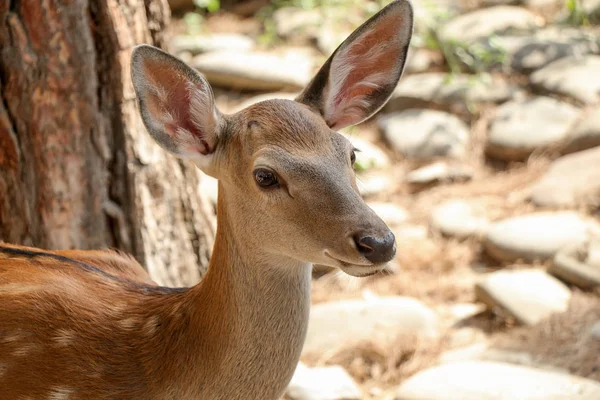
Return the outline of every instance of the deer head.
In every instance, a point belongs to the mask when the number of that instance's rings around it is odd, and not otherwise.
[[[387,102],[402,73],[412,33],[412,9],[408,1],[396,0],[362,25],[341,44],[295,101],[285,100],[269,100],[251,106],[233,115],[225,115],[216,108],[211,87],[202,75],[179,60],[158,49],[145,45],[135,47],[132,58],[132,75],[142,117],[148,131],[158,144],[176,156],[193,161],[201,170],[219,180],[219,225],[226,220],[236,238],[243,238],[246,251],[337,267],[354,276],[366,276],[378,271],[396,254],[395,238],[387,226],[364,202],[358,193],[353,165],[355,157],[353,148],[349,141],[336,131],[369,118]]]

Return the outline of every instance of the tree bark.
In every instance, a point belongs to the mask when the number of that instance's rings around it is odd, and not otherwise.
[[[3,0],[0,6],[0,240],[52,249],[113,247],[133,254],[160,284],[176,286],[195,284],[207,268],[214,235],[214,216],[208,201],[198,191],[201,175],[194,166],[173,158],[155,145],[145,130],[138,113],[130,77],[129,63],[132,47],[139,43],[164,44],[163,32],[170,15],[166,0]]]

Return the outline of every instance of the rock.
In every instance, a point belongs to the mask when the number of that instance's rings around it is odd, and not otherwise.
[[[469,168],[463,165],[453,165],[443,162],[437,162],[412,171],[406,175],[406,181],[411,184],[416,185],[426,185],[439,182],[469,181],[473,175],[473,171]]]
[[[432,209],[431,218],[431,225],[446,235],[461,238],[483,235],[489,223],[481,211],[477,210],[471,205],[464,201],[460,200],[449,200]]]
[[[406,224],[408,225],[403,225],[394,230],[394,234],[397,240],[400,240],[404,242],[411,241],[423,241],[427,240],[429,232],[426,226],[420,225]]]
[[[525,9],[520,7],[500,5],[493,7],[476,10],[456,17],[445,24],[439,32],[440,39],[445,42],[455,41],[467,43],[472,43],[478,39],[512,31],[529,31],[538,28],[543,25],[543,19],[537,16]]]
[[[400,335],[406,334],[410,335],[415,334],[430,337],[438,335],[438,319],[435,313],[425,305],[415,299],[403,297],[383,297],[366,300],[350,300],[318,304],[312,307],[310,317],[306,341],[303,350],[304,354],[316,354],[320,355],[368,341],[377,341],[381,344],[390,343]]]
[[[591,167],[600,165],[600,147],[587,150],[564,156],[554,161],[547,172],[530,188],[530,197],[532,202],[538,206],[545,207],[573,207],[584,204],[591,205],[600,205],[600,169]]]
[[[405,73],[421,73],[426,71],[434,65],[435,61],[434,57],[431,52],[427,50],[410,47],[409,50],[405,69]]]
[[[295,57],[290,54],[283,56],[267,53],[249,53],[230,51],[220,51],[199,55],[193,58],[191,65],[204,74],[212,85],[240,90],[279,90],[288,88],[299,89],[303,87],[309,82],[311,75],[311,61],[303,57]]]
[[[582,57],[571,56],[557,60],[532,74],[530,80],[533,86],[541,90],[566,95],[571,97],[581,102],[589,104],[594,104],[600,102],[600,75],[598,72],[600,69],[600,56],[596,55],[589,55]]]
[[[576,246],[572,246],[564,248],[555,255],[553,262],[548,271],[550,273],[565,281],[586,289],[600,286],[600,242],[593,242]]]
[[[528,366],[535,366],[534,363],[533,357],[530,353],[500,349],[490,348],[488,343],[480,343],[458,349],[447,351],[440,355],[440,363],[446,363],[464,361],[485,361],[502,362],[519,365]]]
[[[486,148],[486,152],[489,156],[507,161],[526,159],[533,151],[559,143],[568,135],[570,127],[578,118],[580,111],[572,105],[547,97],[536,97],[522,100],[514,100],[504,104],[497,109],[495,118],[491,122]]]
[[[337,48],[352,32],[351,30],[345,29],[341,27],[337,27],[329,23],[325,23],[319,31],[317,39],[317,47],[324,55],[329,56],[334,52]]]
[[[450,75],[446,73],[433,72],[411,75],[402,78],[385,107],[386,112],[401,111],[411,108],[429,108],[434,105],[449,111],[460,113],[469,113],[470,108],[474,105],[490,103],[497,103],[507,100],[512,96],[514,89],[503,79],[495,76],[488,79],[479,78],[466,74],[460,74]]]
[[[376,145],[360,138],[347,134],[343,134],[352,144],[357,150],[356,154],[355,171],[365,171],[371,169],[388,168],[391,164],[390,160],[386,153]]]
[[[595,322],[590,329],[590,334],[592,337],[593,338],[597,340],[600,340],[600,321],[596,322]]]
[[[172,51],[175,53],[188,52],[194,55],[216,51],[237,51],[244,52],[252,50],[254,46],[254,41],[250,38],[244,35],[238,34],[212,34],[210,35],[202,35],[198,36],[186,35],[175,36],[171,42]]]
[[[585,113],[575,125],[571,133],[568,137],[565,146],[564,153],[572,153],[598,146],[600,146],[600,104]]]
[[[428,159],[441,156],[459,158],[465,155],[469,139],[469,129],[462,121],[453,115],[440,111],[412,109],[387,115],[379,119],[379,126],[386,140],[391,144],[392,148],[406,157],[416,159]]]
[[[564,212],[542,212],[510,218],[499,222],[493,223],[488,230],[484,244],[486,252],[495,259],[501,261],[514,261],[520,259],[531,261],[538,259],[551,259],[557,251],[566,246],[582,243],[588,238],[588,233],[592,227],[591,223],[575,213],[566,211]]]
[[[538,400],[595,400],[600,398],[600,384],[592,380],[566,374],[541,370],[504,363],[477,361],[449,363],[431,368],[418,373],[407,380],[401,385],[396,393],[395,400],[515,400],[519,399]]]
[[[209,200],[211,204],[216,210],[218,198],[218,180],[212,177],[201,172],[199,172],[201,175],[199,187],[199,192]]]
[[[391,203],[372,202],[367,204],[386,224],[391,225],[398,225],[404,223],[408,218],[408,212],[404,209],[397,206]]]
[[[362,399],[362,394],[360,389],[349,374],[341,366],[336,366],[313,368],[308,368],[300,362],[286,391],[286,396],[293,400],[358,400]]]
[[[275,24],[277,35],[283,38],[293,39],[298,36],[303,36],[309,38],[316,38],[320,27],[323,23],[323,19],[320,12],[317,9],[307,10],[295,7],[283,7],[278,9],[277,9],[273,15],[273,20]]]
[[[485,50],[492,51],[496,48],[503,49],[505,56],[505,64],[517,71],[528,73],[543,67],[556,60],[570,56],[581,56],[589,54],[600,52],[600,42],[595,38],[597,34],[582,28],[572,29],[562,26],[552,26],[547,28],[536,31],[532,34],[522,35],[511,35],[494,37],[493,42],[489,42],[489,38],[482,39],[477,42]]]
[[[499,307],[523,324],[531,326],[555,313],[567,311],[571,295],[570,290],[561,282],[542,271],[533,269],[529,270],[499,271],[488,274],[476,285],[476,298],[491,308]]]
[[[590,23],[595,24],[600,23],[600,0],[582,0],[581,3],[582,11],[586,14],[588,18]]]
[[[388,174],[372,173],[368,173],[366,174],[361,174],[357,179],[357,185],[360,193],[362,197],[369,197],[389,190],[394,187],[394,183],[391,179]]]
[[[260,102],[269,100],[278,99],[294,100],[299,94],[299,92],[271,92],[254,96],[247,99],[242,102],[229,112],[234,113],[243,110],[243,109]]]

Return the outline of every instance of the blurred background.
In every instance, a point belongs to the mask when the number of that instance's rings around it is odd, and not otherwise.
[[[392,228],[398,241],[398,254],[385,273],[361,280],[315,265],[311,321],[301,364],[286,396],[290,399],[315,400],[386,399],[409,400],[600,399],[600,114],[600,0],[414,0],[415,29],[405,73],[387,106],[367,122],[343,131],[359,150],[356,166],[360,189],[367,202]],[[129,0],[45,2],[23,0],[0,3],[0,191],[0,240],[46,248],[118,248],[133,254],[161,285],[195,285],[207,269],[215,230],[216,182],[185,162],[170,157],[152,142],[139,119],[130,79],[129,60],[133,45],[147,42],[168,50],[202,72],[214,87],[218,107],[227,114],[268,98],[293,98],[335,49],[358,26],[388,2],[383,0]]]

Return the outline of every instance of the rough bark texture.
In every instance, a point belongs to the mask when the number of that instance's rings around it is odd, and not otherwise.
[[[189,285],[198,281],[207,266],[214,234],[214,216],[207,201],[197,192],[201,176],[195,167],[174,159],[156,146],[145,131],[138,114],[130,78],[129,62],[132,46],[141,43],[163,44],[162,29],[170,17],[166,0],[0,0],[0,220],[0,240],[51,249],[115,247],[133,254],[159,283],[169,285]]]

